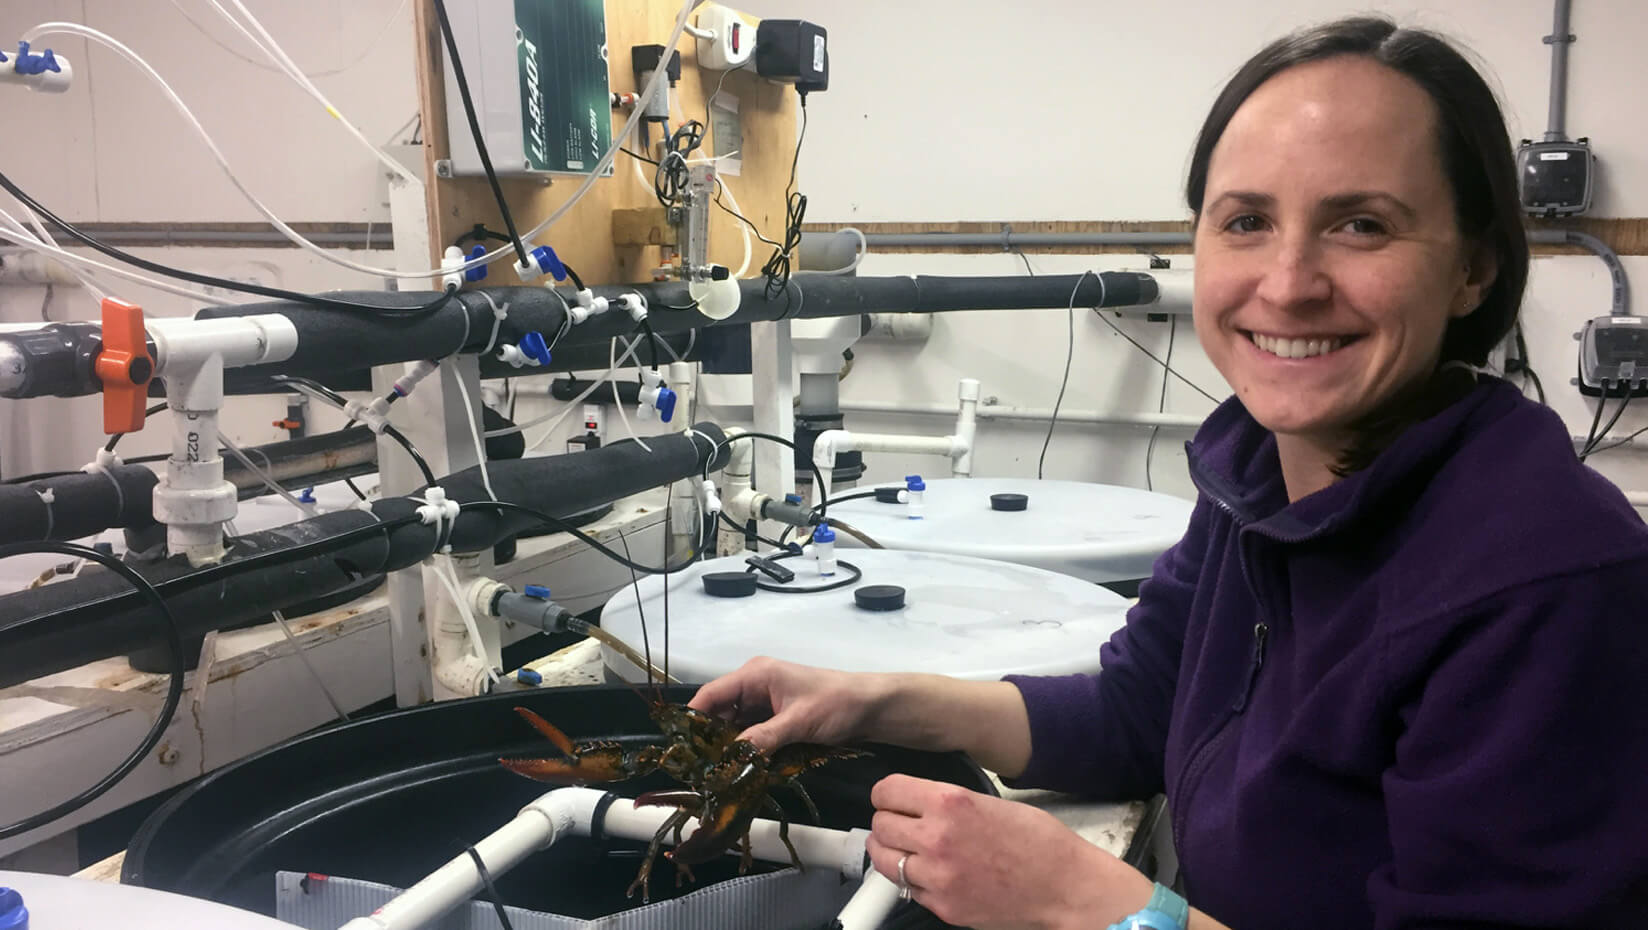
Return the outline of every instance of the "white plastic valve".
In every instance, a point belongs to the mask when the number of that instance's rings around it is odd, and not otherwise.
[[[618,306],[627,312],[634,322],[639,323],[646,319],[648,315],[648,306],[645,297],[637,292],[628,292],[617,297]]]
[[[806,548],[817,561],[819,573],[823,578],[833,576],[837,570],[837,562],[835,552],[836,533],[826,524],[818,527],[814,532],[811,545]]]
[[[713,518],[721,513],[723,506],[714,481],[710,479],[704,479],[699,489],[700,505],[705,515]]]
[[[26,46],[19,42],[19,48],[15,51],[0,48],[0,83],[14,83],[21,84],[36,92],[49,93],[62,93],[70,88],[73,78],[73,70],[68,60],[50,49],[44,49],[39,52],[26,51]]]
[[[461,288],[464,283],[463,266],[465,262],[465,256],[462,250],[456,246],[448,246],[443,254],[441,268],[444,273],[442,279],[443,288],[448,289]]]
[[[595,296],[591,290],[585,288],[576,292],[576,306],[571,307],[569,315],[574,325],[580,324],[589,318],[607,312],[612,303],[607,299]]]

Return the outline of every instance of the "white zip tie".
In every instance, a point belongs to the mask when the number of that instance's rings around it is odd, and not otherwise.
[[[53,491],[49,488],[32,488],[39,497],[46,510],[46,531],[43,539],[51,540],[55,529],[54,508],[55,496]]]
[[[436,551],[444,554],[450,552],[450,530],[448,523],[455,522],[460,512],[460,506],[457,502],[447,499],[443,488],[438,485],[433,485],[426,489],[425,496],[421,499],[425,505],[415,510],[423,525],[434,525],[436,529]]]
[[[506,301],[500,306],[486,290],[478,291],[489,305],[494,315],[494,323],[486,347],[481,350],[480,355],[490,354],[493,350],[503,322],[507,317],[510,304]]]
[[[94,461],[89,463],[82,467],[82,472],[89,474],[101,474],[109,480],[114,488],[117,500],[117,514],[123,514],[125,503],[123,489],[118,480],[112,473],[111,468],[123,464],[119,456],[112,451],[105,448],[99,448]]]

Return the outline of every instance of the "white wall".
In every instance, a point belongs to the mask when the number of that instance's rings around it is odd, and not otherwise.
[[[1296,25],[1370,8],[1447,32],[1474,49],[1501,88],[1515,138],[1544,129],[1550,21],[1549,0],[1452,0],[1423,9],[1391,2],[1170,0],[1148,4],[1029,0],[989,19],[957,15],[985,8],[934,0],[900,2],[751,0],[744,7],[757,15],[809,17],[831,29],[832,88],[811,98],[801,173],[816,221],[1171,219],[1185,216],[1180,190],[1194,132],[1222,81],[1264,41]],[[225,53],[159,0],[10,0],[0,8],[0,38],[47,19],[76,19],[107,29],[150,56],[198,112],[252,187],[289,221],[384,221],[373,162],[291,83]],[[63,98],[0,92],[8,124],[32,129],[0,135],[0,169],[73,219],[237,222],[256,219],[153,89],[103,51],[53,40],[90,73]],[[925,348],[861,344],[843,398],[913,404],[952,403],[956,377],[973,376],[1003,404],[1050,408],[1058,391],[1066,343],[1065,312],[944,315]],[[1574,9],[1568,129],[1592,138],[1602,161],[1597,213],[1609,216],[1648,216],[1648,127],[1634,93],[1648,81],[1648,5],[1636,0],[1582,0]],[[390,32],[358,66],[316,81],[375,141],[386,141],[416,108],[409,11],[396,0],[247,0],[303,68],[322,69],[349,62],[391,20]],[[1573,432],[1585,433],[1592,409],[1566,384],[1574,369],[1573,333],[1585,319],[1608,311],[1608,279],[1598,260],[1566,257],[1536,260],[1525,316],[1533,361]],[[1163,372],[1087,312],[1078,311],[1067,410],[1155,411]],[[0,432],[0,463],[7,472],[77,463],[96,440],[96,401],[0,403],[0,425],[27,405],[29,449]],[[1147,429],[1061,424],[1048,457],[1047,474],[1143,486]],[[321,265],[292,250],[170,250],[168,260],[218,272],[267,261],[293,287],[376,286],[370,277]],[[981,426],[979,473],[1033,476],[1045,427],[989,421]],[[1024,266],[1014,256],[885,255],[867,258],[863,273],[1020,274]],[[1150,472],[1156,488],[1189,495],[1182,458],[1183,431],[1161,430]],[[280,402],[236,401],[237,440],[268,441]],[[1174,346],[1174,367],[1217,395],[1223,387],[1184,326]],[[1031,256],[1039,271],[1054,273],[1135,265],[1127,256]],[[1621,450],[1592,460],[1627,488],[1648,487],[1641,454]],[[0,289],[0,320],[31,320],[39,309],[39,291]],[[942,470],[938,461],[877,456],[871,480]],[[852,422],[863,429],[945,431],[945,419],[862,417]],[[1211,406],[1190,388],[1169,380],[1166,410],[1199,415]],[[1117,323],[1158,354],[1166,350],[1167,325],[1128,320]],[[199,0],[177,0],[218,37],[239,43]],[[1648,424],[1646,404],[1623,417],[1614,435]],[[1626,259],[1639,291],[1648,289],[1648,258]],[[91,314],[83,304],[58,306],[54,317]]]

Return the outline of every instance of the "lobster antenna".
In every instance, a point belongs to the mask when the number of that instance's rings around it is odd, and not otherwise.
[[[632,581],[632,589],[635,595],[643,642],[643,653],[646,666],[643,670],[649,686],[653,688],[656,696],[662,696],[658,684],[653,681],[653,666],[650,655],[650,645],[642,598],[638,583],[638,574],[634,567],[633,556],[624,533],[620,528],[617,532],[625,553],[625,557],[629,564]]]

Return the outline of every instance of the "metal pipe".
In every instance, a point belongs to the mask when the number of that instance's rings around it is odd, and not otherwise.
[[[1163,232],[1129,231],[1081,233],[1017,233],[1005,228],[999,233],[872,233],[865,236],[871,248],[932,247],[997,247],[1006,252],[1025,247],[1131,246],[1142,247],[1180,247],[1192,245],[1193,236],[1187,232]]]
[[[1587,249],[1603,261],[1610,271],[1613,289],[1611,314],[1617,316],[1631,315],[1628,278],[1618,255],[1603,239],[1578,230],[1563,229],[1559,230],[1532,230],[1527,233],[1530,243],[1574,245]]]
[[[1203,421],[1202,417],[1154,412],[1128,413],[1113,413],[1060,409],[1057,419],[1062,423],[1078,423],[1156,428],[1198,429]],[[955,416],[955,407],[938,404],[899,404],[863,401],[842,401],[841,408],[844,412],[889,415]],[[978,419],[1046,422],[1052,419],[1052,410],[1044,408],[1031,408],[980,403],[976,410]]]
[[[1548,127],[1544,135],[1545,141],[1566,141],[1565,124],[1568,47],[1575,39],[1569,32],[1571,0],[1555,0],[1552,33],[1543,40],[1552,47],[1549,96]]]

